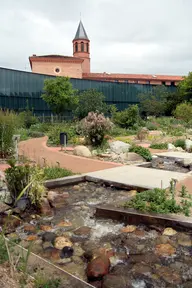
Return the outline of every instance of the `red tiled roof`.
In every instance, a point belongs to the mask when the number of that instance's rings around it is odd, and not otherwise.
[[[148,80],[161,81],[180,81],[184,78],[181,76],[162,75],[158,75],[140,74],[122,74],[104,73],[83,73],[83,77],[84,79],[88,78],[97,79],[101,78],[106,79],[115,80],[119,79],[126,80],[143,80],[150,81]]]

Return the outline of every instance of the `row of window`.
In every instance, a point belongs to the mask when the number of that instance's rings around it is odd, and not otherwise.
[[[80,43],[81,45],[80,46],[81,50],[79,51],[78,47],[78,43],[76,41],[75,46],[75,52],[86,52],[88,53],[89,51],[89,44],[87,43],[82,42]]]

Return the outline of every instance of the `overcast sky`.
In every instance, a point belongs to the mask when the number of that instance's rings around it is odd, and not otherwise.
[[[120,73],[139,73],[185,75],[192,70],[192,0],[73,0],[0,0],[0,8],[1,12],[0,19],[0,66],[4,67],[30,71],[28,57],[33,54],[41,55],[50,54],[72,55],[72,40],[75,35],[80,17],[80,11],[83,23],[91,43],[91,72],[97,72]]]

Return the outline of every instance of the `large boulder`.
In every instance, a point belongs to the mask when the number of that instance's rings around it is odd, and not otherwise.
[[[51,206],[51,207],[58,208],[59,208],[66,204],[66,200],[69,196],[68,192],[64,192],[60,193],[53,191],[49,191],[48,194],[47,198]]]
[[[138,154],[137,154],[133,152],[129,152],[125,153],[121,153],[120,156],[119,156],[122,161],[128,161],[135,162],[133,161],[143,162],[145,161],[143,157]]]
[[[77,156],[87,157],[91,157],[92,155],[90,151],[87,147],[82,145],[79,145],[75,147],[73,153],[73,154]]]
[[[89,280],[95,280],[100,279],[109,273],[110,263],[110,261],[108,257],[104,255],[95,258],[90,262],[88,263],[87,270],[86,269],[87,276]]]
[[[171,143],[168,143],[168,151],[176,151],[176,147]]]
[[[109,144],[111,151],[117,154],[119,154],[123,153],[128,152],[131,146],[130,144],[122,142],[123,141],[114,141],[110,143]]]
[[[185,146],[187,151],[190,151],[188,150],[192,149],[192,140],[188,139],[186,139],[185,142]]]

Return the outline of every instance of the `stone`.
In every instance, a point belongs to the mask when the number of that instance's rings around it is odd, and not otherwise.
[[[55,233],[51,232],[45,232],[42,236],[42,241],[45,242],[51,242],[53,244],[57,236]]]
[[[105,275],[103,282],[102,288],[127,288],[134,287],[131,284],[131,283],[128,277],[115,275],[110,275],[110,274],[106,276]]]
[[[189,235],[182,233],[181,232],[178,236],[178,244],[185,247],[192,247],[192,237]]]
[[[27,198],[21,198],[17,201],[16,206],[18,209],[19,207],[19,210],[23,212],[30,207],[30,200]]]
[[[146,232],[144,230],[136,229],[134,232],[134,233],[137,237],[144,238],[146,236]]]
[[[8,210],[9,209],[11,208],[6,204],[0,201],[0,213],[2,213]]]
[[[176,249],[174,247],[167,243],[168,244],[160,244],[155,247],[155,253],[159,256],[164,256],[162,257],[170,256],[174,255],[176,251]]]
[[[88,279],[91,280],[101,279],[104,276],[108,274],[110,266],[110,262],[108,257],[104,255],[102,256],[100,256],[94,259],[90,262],[88,263],[86,271]]]
[[[173,235],[178,234],[176,233],[178,232],[173,229],[169,227],[165,229],[164,228],[163,235],[168,236],[175,236]]]
[[[168,151],[176,151],[176,147],[171,143],[168,143]]]
[[[85,281],[87,281],[86,273],[85,272],[84,265],[79,265],[72,262],[70,263],[65,265],[64,270],[73,275]],[[78,286],[79,285],[75,286],[78,287]]]
[[[67,221],[63,221],[61,222],[57,224],[56,223],[56,227],[61,227],[59,228],[66,227],[71,227],[72,225],[72,223]]]
[[[16,231],[14,230],[19,226],[21,225],[21,219],[19,217],[12,215],[6,215],[4,214],[0,216],[0,226],[3,226],[5,228],[5,232],[7,233],[11,233]]]
[[[126,161],[137,162],[145,162],[144,158],[138,154],[133,152],[129,152],[125,153],[121,153],[119,156],[122,161]]]
[[[66,246],[61,250],[61,258],[69,258],[73,256],[74,250],[72,247]]]
[[[56,236],[54,243],[55,248],[62,250],[65,246],[71,247],[72,245],[72,243],[67,237],[61,236],[57,237]]]
[[[83,226],[74,231],[74,235],[79,236],[85,238],[89,237],[91,232],[91,228],[86,226]]]
[[[56,193],[58,192],[53,191],[49,191],[48,194],[47,199],[49,202],[51,206],[52,207],[56,208],[60,208],[64,205],[66,204],[66,200],[69,196],[68,192]]]
[[[24,240],[29,241],[34,241],[38,240],[38,236],[36,235],[31,235],[29,236]]]
[[[183,148],[181,147],[176,147],[176,151],[180,152],[184,152]]]
[[[146,275],[152,273],[152,269],[146,264],[142,263],[138,263],[134,265],[131,271],[134,273],[132,274],[141,275]]]
[[[80,246],[76,244],[73,246],[74,250],[74,256],[77,256],[82,257],[83,256],[85,252],[81,247],[82,246]]]
[[[183,159],[182,163],[183,167],[188,167],[192,165],[192,156],[191,159],[186,159],[188,158],[184,159]]]
[[[82,145],[79,145],[75,147],[73,153],[74,155],[78,156],[87,157],[91,157],[92,155],[90,151],[86,146]]]
[[[44,257],[54,261],[57,260],[62,259],[60,258],[61,252],[62,251],[54,247],[49,247],[47,248],[46,248],[43,254]]]
[[[84,262],[81,257],[77,256],[72,256],[71,258],[74,263],[79,265],[83,265],[84,267]]]
[[[53,214],[54,214],[52,209],[50,205],[48,200],[46,199],[48,198],[43,198],[40,204],[40,213],[45,216],[53,216]]]
[[[179,272],[174,269],[169,268],[171,267],[157,265],[156,272],[161,278],[163,278],[164,281],[170,284],[178,285],[182,283],[182,279],[180,274],[179,273]]]
[[[36,231],[36,227],[34,225],[28,224],[23,226],[25,227],[23,228],[24,232],[29,233],[35,233]]]
[[[130,144],[120,141],[112,141],[114,142],[110,142],[109,144],[111,151],[117,154],[119,154],[123,153],[128,152],[131,146]]]
[[[53,228],[51,226],[45,225],[41,225],[40,228],[40,230],[45,231],[51,231]]]
[[[74,185],[73,188],[74,190],[79,191],[81,189],[80,185]]]
[[[192,147],[192,140],[188,139],[186,139],[185,142],[185,146],[187,151],[191,151],[190,150]]]
[[[122,231],[120,232],[125,233],[131,233],[135,231],[136,230],[136,226],[132,225],[128,225],[120,230]]]

